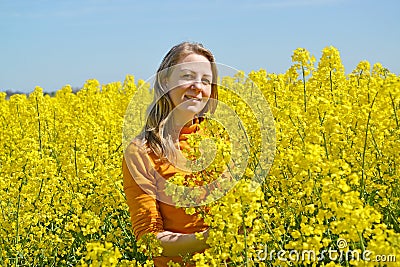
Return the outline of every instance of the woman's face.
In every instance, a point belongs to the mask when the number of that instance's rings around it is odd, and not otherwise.
[[[173,115],[175,119],[178,118],[185,123],[193,118],[195,115],[200,113],[206,105],[211,95],[211,84],[213,79],[212,74],[211,64],[206,57],[198,54],[190,54],[182,59],[178,64],[172,67],[171,75],[167,78],[166,85],[170,98],[174,106]]]

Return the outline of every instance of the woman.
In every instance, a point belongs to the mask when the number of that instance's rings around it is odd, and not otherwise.
[[[215,111],[218,94],[216,81],[217,73],[214,55],[200,44],[184,42],[173,47],[165,56],[158,70],[154,87],[154,100],[149,109],[147,121],[142,133],[129,144],[124,154],[123,165],[124,188],[131,216],[133,230],[137,240],[147,233],[154,233],[160,242],[163,249],[162,256],[154,258],[155,266],[166,266],[170,260],[182,263],[182,257],[201,251],[207,248],[206,240],[208,231],[205,222],[195,214],[191,215],[186,214],[183,208],[175,207],[170,197],[165,194],[165,185],[167,180],[179,172],[188,172],[179,167],[179,154],[176,149],[183,151],[188,147],[186,140],[188,135],[199,130],[198,124],[204,113]],[[196,238],[195,233],[203,233],[204,238],[200,240]]]

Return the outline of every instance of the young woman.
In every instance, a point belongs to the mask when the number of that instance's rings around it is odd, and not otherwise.
[[[186,214],[183,208],[175,207],[169,196],[165,194],[165,184],[167,180],[183,170],[178,165],[178,158],[176,149],[183,150],[188,147],[186,140],[188,135],[197,131],[203,114],[207,112],[215,112],[216,102],[209,99],[218,100],[217,81],[217,71],[213,54],[200,44],[184,42],[173,47],[165,56],[157,72],[154,88],[154,100],[149,109],[147,121],[142,133],[130,143],[124,153],[123,166],[124,189],[131,216],[134,234],[138,240],[146,233],[154,233],[160,242],[163,249],[162,256],[154,258],[155,266],[166,266],[169,261],[182,263],[182,257],[201,251],[207,248],[206,240],[208,231],[204,221],[195,214],[191,215]],[[206,237],[199,241],[194,234],[200,232]]]

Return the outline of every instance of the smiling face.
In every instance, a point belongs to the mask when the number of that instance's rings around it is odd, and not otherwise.
[[[190,121],[204,109],[211,95],[212,73],[211,64],[206,57],[198,54],[190,54],[183,58],[178,64],[174,66],[170,75],[166,80],[166,84],[169,96],[174,106],[174,109],[172,114],[176,123],[183,125]]]

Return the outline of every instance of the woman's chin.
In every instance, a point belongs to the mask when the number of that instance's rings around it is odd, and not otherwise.
[[[177,107],[176,109],[179,110],[179,113],[186,113],[195,115],[199,113],[203,110],[206,105],[205,103],[189,103],[185,102]]]

